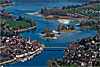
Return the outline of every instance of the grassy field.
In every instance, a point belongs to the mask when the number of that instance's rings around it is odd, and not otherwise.
[[[24,25],[25,27],[30,26],[30,23],[23,21],[14,21],[6,20],[5,24],[6,23],[10,25],[9,26],[13,28],[14,27],[17,25],[20,26]]]
[[[95,4],[89,7],[84,7],[74,8],[64,9],[66,10],[70,10],[75,11],[79,9],[89,9],[100,10],[100,5]],[[74,13],[79,14],[83,16],[88,16],[95,20],[100,20],[100,18],[96,16],[99,15],[100,15],[100,13],[93,13],[95,14],[91,13],[80,13],[76,12]],[[92,7],[93,6],[95,7]]]

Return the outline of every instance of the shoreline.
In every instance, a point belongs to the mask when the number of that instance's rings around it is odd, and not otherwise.
[[[45,17],[39,12],[35,12],[31,13],[25,13],[29,15],[34,15],[40,17]],[[38,14],[40,15],[37,15]]]
[[[59,32],[64,33],[76,32],[76,30],[63,30]]]
[[[86,11],[82,13],[85,13],[85,14],[80,14],[80,11],[79,11],[80,9],[79,8],[91,8],[91,7],[95,7],[96,5],[100,5],[100,2],[99,3],[95,3],[95,4],[93,3],[93,4],[83,5],[81,7],[77,7],[78,9],[76,9],[76,8],[72,9],[73,7],[70,8],[73,11],[73,13],[71,13],[69,12],[69,13],[67,12],[65,13],[64,15],[63,14],[64,11],[69,11],[69,10],[67,10],[67,9],[69,9],[69,8],[65,8],[65,9],[48,9],[48,10],[46,10],[44,9],[44,12],[42,13],[40,12],[46,19],[52,19],[55,18],[55,19],[69,19],[70,18],[70,19],[82,20],[82,19],[88,20],[89,19],[93,21],[97,21],[100,20],[99,17],[93,16],[93,17],[89,16],[90,15],[90,12],[89,15],[85,15],[86,14]],[[57,13],[62,13],[62,14],[56,14],[56,15],[54,13],[58,12]],[[93,10],[95,10],[96,13],[96,9],[94,9],[92,8]],[[99,12],[97,12],[98,14]],[[68,13],[67,15],[66,13]],[[100,10],[97,10],[100,11]],[[61,11],[62,10],[62,12]],[[99,7],[98,7],[99,8]],[[66,9],[66,10],[65,9]],[[75,9],[75,10],[74,9]],[[59,11],[60,11],[60,12]],[[94,13],[93,13],[94,14]],[[99,16],[99,15],[98,15]]]
[[[55,37],[45,37],[44,38],[45,34],[40,34],[43,38],[50,39],[57,39],[56,35]]]
[[[2,7],[13,5],[15,3],[7,3],[5,4],[0,4],[0,8],[4,8]]]
[[[60,23],[64,24],[68,24],[72,21],[73,21],[75,20],[65,19],[58,19],[57,21]]]
[[[34,15],[40,13],[38,12],[35,12],[31,13],[27,13],[25,14]]]
[[[88,18],[83,18],[85,17],[79,18],[74,18],[71,16],[60,16],[54,19],[70,19],[78,20],[82,20],[83,19],[88,20]],[[53,17],[57,15],[49,15],[47,16],[42,16],[45,17],[47,19],[53,19],[55,18]],[[90,18],[89,19],[93,21],[97,21],[97,20]]]
[[[33,29],[37,28],[36,27],[35,25],[34,27],[30,27],[27,29],[16,30],[13,32],[21,32]]]

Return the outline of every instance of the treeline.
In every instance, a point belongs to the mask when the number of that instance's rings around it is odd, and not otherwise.
[[[80,17],[80,15],[75,14],[75,11],[73,10],[66,10],[64,9],[76,8],[84,6],[91,4],[100,3],[100,1],[91,1],[88,3],[84,3],[81,5],[74,5],[64,6],[60,9],[57,7],[51,8],[53,9],[41,8],[41,9],[40,13],[44,15],[44,16],[53,15],[59,15],[54,17],[62,16],[67,16]]]
[[[81,5],[75,5],[63,6],[62,9],[64,10],[65,9],[76,8],[84,6],[93,4],[98,3],[100,3],[100,1],[89,1],[88,3],[84,3]]]
[[[42,8],[40,13],[44,15],[45,16],[54,15],[54,18],[59,18],[59,16],[71,16],[75,18],[80,18],[81,16],[76,14],[73,10],[68,10],[56,9],[51,9],[47,10],[46,8],[44,9]]]
[[[52,9],[48,10],[45,8],[44,10],[42,7],[41,12],[44,16],[52,15],[56,15],[65,16],[67,15],[67,11],[58,9]]]
[[[36,21],[32,21],[32,19],[25,16],[26,17],[22,17],[22,15],[19,15],[19,19],[18,17],[17,21],[25,21],[30,23],[31,25],[31,27],[36,26]]]

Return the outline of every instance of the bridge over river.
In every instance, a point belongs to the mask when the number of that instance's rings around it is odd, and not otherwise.
[[[63,51],[67,48],[65,47],[45,47],[45,49],[43,50],[48,51]]]

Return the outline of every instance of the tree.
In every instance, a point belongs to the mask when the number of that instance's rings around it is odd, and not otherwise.
[[[18,30],[19,26],[18,28],[18,24],[16,24],[15,29]]]
[[[96,36],[99,37],[100,35],[100,34],[97,33]]]
[[[22,34],[20,34],[19,37],[22,38]]]
[[[61,28],[60,23],[57,28],[57,31],[60,31],[60,26]]]
[[[21,20],[22,22],[23,18],[22,15],[19,15],[18,21],[19,20]]]
[[[66,7],[64,6],[62,7],[63,11]]]
[[[50,37],[55,37],[55,34],[50,34]]]
[[[44,13],[44,9],[42,7],[41,9],[41,13],[43,14]]]
[[[36,26],[36,21],[34,21],[33,24],[33,26]]]
[[[80,39],[76,39],[77,42],[80,42]]]
[[[76,29],[73,25],[72,28],[72,30],[75,30]]]
[[[29,22],[32,23],[32,19],[30,17]]]
[[[57,63],[58,62],[54,61],[54,64],[57,65]]]
[[[93,37],[90,37],[87,39],[92,40],[93,40]]]
[[[24,21],[28,21],[26,19],[26,15],[24,18]]]
[[[45,8],[45,11],[47,11],[47,8]]]
[[[12,15],[9,17],[13,20],[14,19]]]
[[[27,19],[27,22],[29,22],[29,18],[27,17],[26,21]]]

